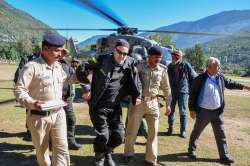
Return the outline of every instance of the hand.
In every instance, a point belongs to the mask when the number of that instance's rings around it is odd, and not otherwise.
[[[244,86],[244,89],[250,91],[250,86]]]
[[[142,103],[142,100],[137,98],[136,101],[135,106],[137,106]]]
[[[84,93],[82,96],[83,99],[87,100],[87,101],[91,99],[91,92],[86,92],[88,93]]]
[[[192,119],[195,119],[196,117],[196,112],[194,111],[190,111],[190,115]]]
[[[41,110],[41,105],[46,103],[43,101],[37,101],[33,104],[33,108],[39,110]]]
[[[167,116],[171,113],[171,109],[170,106],[167,106],[166,108],[166,112],[163,114]]]

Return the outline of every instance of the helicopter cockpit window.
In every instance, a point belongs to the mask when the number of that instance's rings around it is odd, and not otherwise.
[[[146,60],[147,56],[147,51],[145,47],[138,45],[134,45],[136,46],[133,46],[131,54],[132,58],[133,56],[136,60],[140,61],[142,61]]]
[[[162,47],[161,46],[163,55],[162,58],[161,63],[167,66],[170,62],[171,63],[172,60],[171,53],[172,50],[170,48],[166,47]]]

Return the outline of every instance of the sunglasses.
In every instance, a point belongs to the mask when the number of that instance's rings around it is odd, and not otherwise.
[[[127,56],[129,54],[127,52],[123,52],[116,48],[116,52],[120,55]]]

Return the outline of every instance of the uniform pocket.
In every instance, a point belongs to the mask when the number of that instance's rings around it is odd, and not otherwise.
[[[155,72],[153,76],[152,83],[157,86],[160,86],[160,81],[161,83],[162,78],[161,74],[157,72]]]
[[[42,87],[42,89],[44,93],[48,93],[51,86],[52,85],[51,80],[46,78],[47,79],[41,79],[40,83]]]

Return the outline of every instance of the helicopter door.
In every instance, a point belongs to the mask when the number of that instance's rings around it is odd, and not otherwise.
[[[135,58],[137,61],[146,61],[147,59],[147,52],[146,48],[140,45],[136,45],[132,47],[131,57]]]

